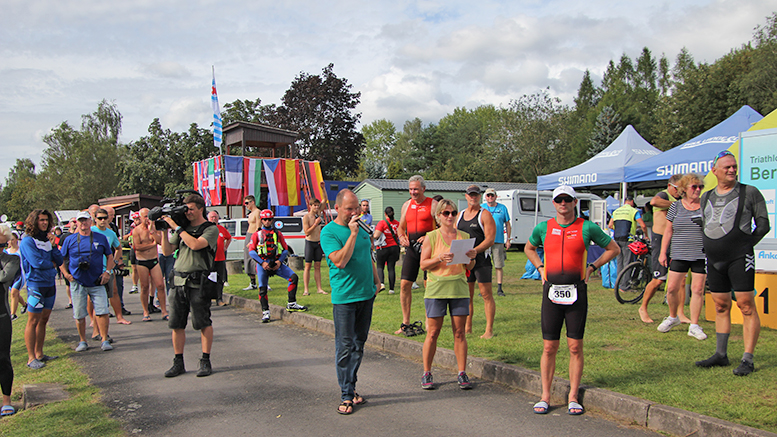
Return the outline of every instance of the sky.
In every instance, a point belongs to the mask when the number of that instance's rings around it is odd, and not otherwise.
[[[618,60],[623,53],[634,59],[647,46],[657,58],[663,54],[672,62],[684,46],[698,62],[711,62],[751,40],[754,28],[777,10],[777,0],[686,0],[666,1],[558,0],[528,1],[522,0],[324,1],[136,0],[125,2],[86,0],[1,0],[0,27],[0,184],[18,158],[31,158],[39,172],[46,134],[64,121],[80,128],[81,115],[94,112],[102,99],[114,101],[123,117],[121,141],[127,144],[145,135],[153,118],[159,118],[164,128],[184,132],[192,122],[207,128],[212,120],[210,93],[214,66],[220,106],[238,99],[261,99],[263,104],[277,103],[300,71],[316,75],[331,62],[338,77],[346,78],[361,95],[362,126],[378,119],[390,119],[400,131],[405,121],[418,117],[426,123],[435,122],[458,107],[474,108],[482,104],[507,105],[513,99],[549,88],[552,95],[571,105],[586,68],[598,82],[610,59]]]

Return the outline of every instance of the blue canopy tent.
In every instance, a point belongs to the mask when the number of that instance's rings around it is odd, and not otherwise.
[[[537,176],[537,190],[551,190],[561,185],[568,185],[574,187],[590,187],[618,189],[624,181],[624,170],[627,165],[632,165],[661,153],[661,151],[651,145],[639,135],[632,126],[628,125],[618,137],[605,149],[587,161],[571,168],[545,176]]]
[[[659,182],[668,180],[673,174],[682,174],[691,172],[705,174],[709,172],[714,156],[719,152],[728,148],[733,143],[739,139],[739,133],[746,131],[755,123],[761,120],[763,116],[749,106],[745,105],[729,117],[700,135],[680,145],[653,157],[625,166],[625,181],[632,185],[639,182],[636,187],[648,187],[666,184]]]

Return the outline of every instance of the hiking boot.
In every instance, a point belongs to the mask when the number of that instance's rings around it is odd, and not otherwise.
[[[88,349],[88,345],[86,341],[80,341],[75,349],[76,352],[82,352],[87,350]]]
[[[675,326],[680,325],[681,323],[678,317],[673,319],[672,318],[668,316],[661,323],[657,328],[658,331],[665,333],[667,332]]]
[[[212,371],[210,360],[205,358],[201,358],[199,362],[199,367],[198,371],[196,375],[198,377],[203,377],[211,375]]]
[[[101,349],[104,351],[108,351],[113,350],[113,347],[109,341],[103,341],[101,345]]]
[[[307,307],[300,305],[295,302],[289,302],[287,305],[286,310],[290,312],[305,311],[307,311]]]
[[[697,339],[698,340],[703,340],[707,339],[707,335],[703,332],[703,329],[699,326],[691,326],[688,331],[688,335],[693,337]]]
[[[695,363],[698,367],[702,367],[706,368],[718,366],[727,366],[730,364],[727,356],[721,356],[717,352],[709,358]]]
[[[262,323],[269,323],[270,321],[270,312],[268,309],[267,311],[263,311],[262,316],[262,320],[261,318]]]
[[[733,370],[733,374],[737,376],[746,376],[754,371],[754,363],[742,360],[740,364],[737,368]]]
[[[429,390],[434,388],[433,383],[433,377],[430,371],[423,374],[421,387],[422,389]]]
[[[164,373],[164,377],[175,377],[185,373],[186,372],[183,359],[178,359],[174,358],[173,365],[171,368]]]
[[[458,376],[458,384],[460,389],[464,390],[468,390],[472,388],[472,385],[469,380],[468,376],[465,372],[461,372]]]
[[[254,284],[250,284],[250,285],[242,289],[243,291],[256,290],[257,288],[258,287]]]

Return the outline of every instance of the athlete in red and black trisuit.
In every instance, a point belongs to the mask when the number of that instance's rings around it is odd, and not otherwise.
[[[416,175],[409,178],[409,191],[411,199],[405,202],[402,208],[401,217],[397,231],[401,245],[407,248],[403,263],[400,284],[400,299],[403,316],[402,324],[396,334],[414,335],[414,331],[408,328],[410,324],[410,312],[412,300],[412,285],[416,279],[419,271],[421,244],[424,240],[426,233],[432,231],[437,227],[433,215],[437,202],[425,196],[425,182],[421,176]]]
[[[583,369],[583,338],[587,313],[587,283],[590,276],[597,268],[613,259],[619,252],[618,244],[593,223],[576,217],[576,192],[570,186],[562,186],[553,191],[553,201],[557,213],[555,218],[536,226],[525,247],[525,251],[529,259],[543,275],[543,294],[541,312],[541,323],[544,347],[541,362],[542,398],[534,407],[534,413],[545,414],[548,410],[562,323],[566,322],[568,347],[570,352],[569,373],[570,384],[568,413],[574,415],[582,414],[584,410],[578,402],[578,391]],[[591,240],[606,251],[594,262],[586,266],[587,249]],[[538,246],[543,246],[546,260],[544,265],[537,252]]]

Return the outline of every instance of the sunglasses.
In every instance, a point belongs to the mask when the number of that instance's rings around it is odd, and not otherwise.
[[[559,196],[555,198],[552,200],[556,203],[560,204],[566,202],[566,203],[570,203],[574,202],[575,199],[569,196]]]
[[[443,217],[456,216],[458,212],[459,211],[453,210],[454,211],[449,210],[445,210],[445,211],[440,212],[440,215],[445,216]]]
[[[270,218],[263,218],[260,220],[265,221],[270,221],[274,219]]]
[[[245,200],[244,205],[248,205],[253,202],[251,201],[246,201]]]
[[[734,156],[732,153],[727,150],[725,150],[720,152],[719,152],[714,159],[713,162],[712,166],[715,167],[716,164],[719,159],[724,157],[727,156]]]
[[[495,197],[495,195],[490,193],[485,195],[487,196],[485,197]]]
[[[108,218],[107,216],[96,216],[98,217],[94,217],[98,220],[104,220]]]
[[[698,189],[700,190],[704,188],[704,185],[699,185],[693,184],[695,185],[689,185],[689,188],[693,190],[697,190]]]

